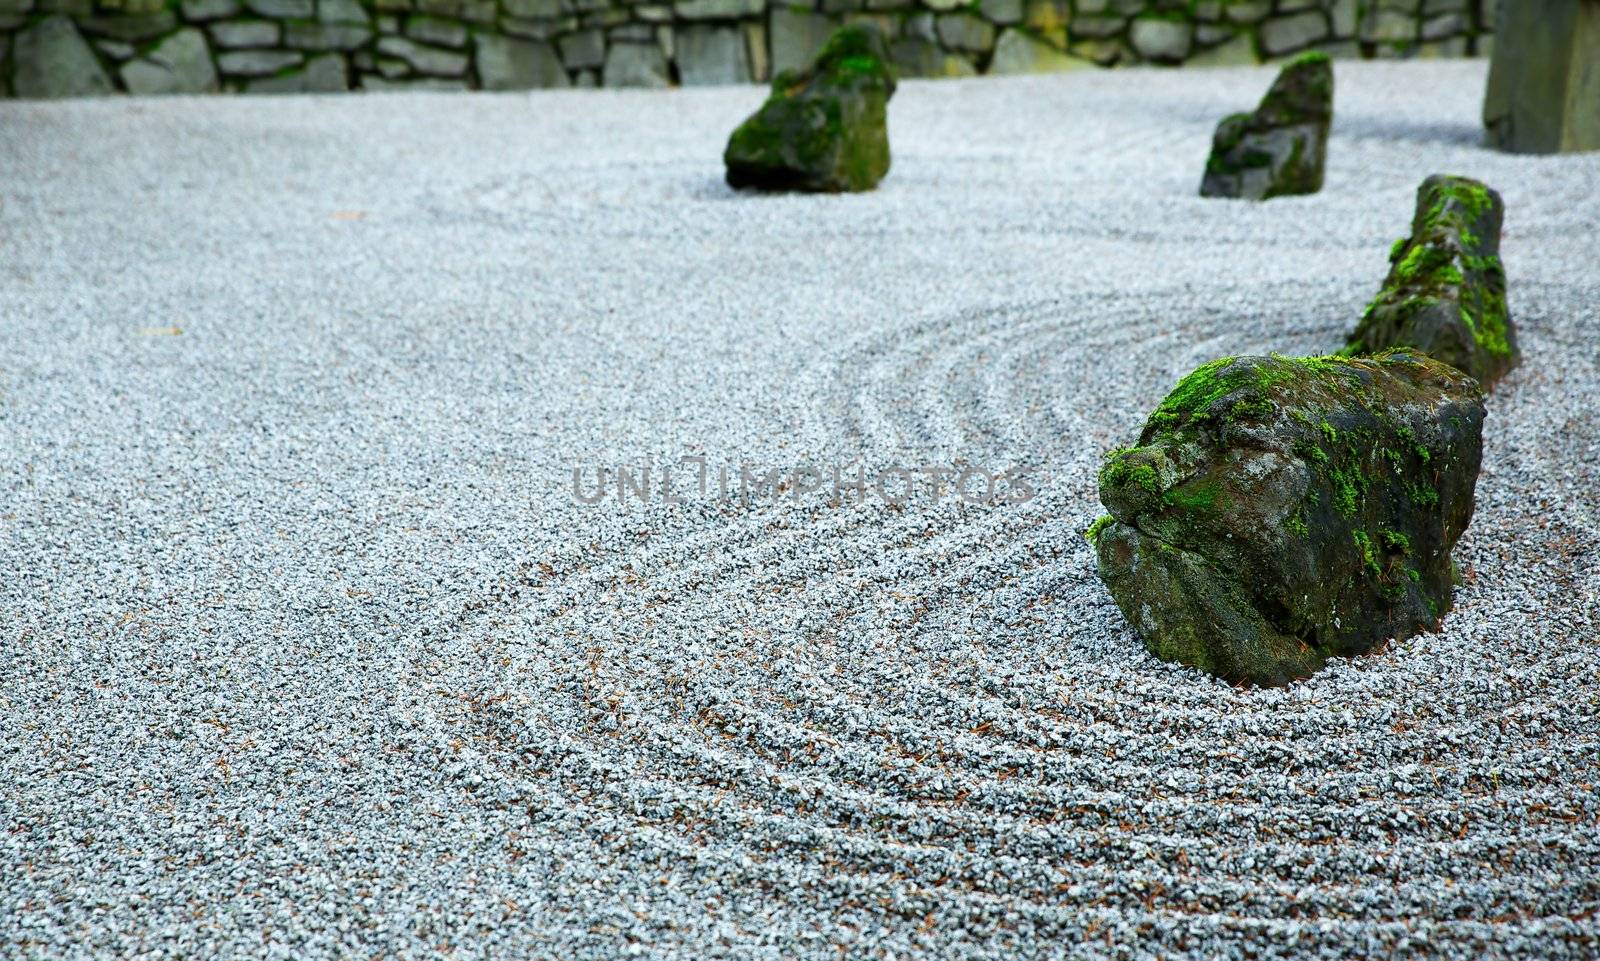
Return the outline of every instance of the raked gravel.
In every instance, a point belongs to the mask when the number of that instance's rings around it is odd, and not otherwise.
[[[1271,71],[1129,71],[904,85],[890,107],[895,167],[876,193],[833,197],[738,197],[720,181],[723,137],[762,97],[759,90],[0,102],[0,137],[0,956],[24,958],[892,958],[1501,956],[1594,958],[1600,943],[1600,155],[1516,158],[1478,147],[1483,62],[1338,64],[1338,113],[1323,193],[1251,206],[1195,196],[1214,121],[1257,100]],[[1240,690],[1147,656],[1098,581],[1082,530],[1097,514],[1093,471],[1184,371],[1222,353],[1331,351],[1377,287],[1425,175],[1475,175],[1504,192],[1504,256],[1527,359],[1491,399],[1477,516],[1457,555],[1465,578],[1445,631],[1343,662],[1288,690]],[[740,503],[714,497],[718,467],[966,465],[1030,477],[1038,496],[1022,504],[965,506],[952,496],[829,506],[820,493]],[[679,504],[575,503],[571,468],[706,457],[713,490]]]

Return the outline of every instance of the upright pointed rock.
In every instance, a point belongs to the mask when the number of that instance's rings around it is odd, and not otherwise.
[[[1498,252],[1504,209],[1500,195],[1479,181],[1461,177],[1438,175],[1427,178],[1419,188],[1411,235],[1395,245],[1391,255],[1391,268],[1383,286],[1349,339],[1348,353],[1368,355],[1393,347],[1414,347],[1475,377],[1487,390],[1518,363],[1519,351],[1506,300],[1506,277]]]
[[[1305,53],[1286,65],[1255,112],[1235,114],[1224,119],[1217,128],[1200,191],[1201,196],[1261,200],[1279,196],[1316,193],[1322,188],[1328,135],[1332,120],[1334,82],[1331,62],[1325,53]]]
[[[886,104],[896,88],[895,76],[883,37],[871,24],[856,24],[836,30],[805,71],[782,71],[773,81],[769,100],[733,132],[724,155],[727,181],[732,187],[823,192],[865,191],[873,188],[889,170],[890,154],[886,126]]]
[[[1600,150],[1600,0],[1517,0],[1500,4],[1483,117],[1490,145],[1509,152],[1541,154]]]

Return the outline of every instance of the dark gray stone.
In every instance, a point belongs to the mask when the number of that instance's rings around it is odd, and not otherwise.
[[[885,108],[897,85],[883,36],[871,24],[861,23],[840,28],[804,72],[785,71],[774,77],[770,96],[764,105],[733,132],[724,155],[727,183],[736,188],[833,192],[871,190],[889,170],[890,157]]]
[[[679,29],[676,34],[675,55],[681,82],[686,86],[741,84],[750,82],[751,76],[744,38],[737,26],[721,26],[705,24],[693,24]]]
[[[1600,0],[1519,0],[1501,3],[1483,115],[1490,145],[1511,152],[1540,154],[1600,150]]]
[[[142,57],[123,66],[121,74],[125,88],[132,94],[145,95],[213,92],[218,89],[218,79],[204,34],[198,28],[181,29],[164,39]]]
[[[347,64],[343,55],[338,53],[326,53],[309,59],[303,68],[283,74],[250,81],[244,89],[249,93],[321,93],[342,92],[350,88]]]
[[[304,54],[294,51],[271,49],[267,50],[247,50],[224,52],[217,57],[217,66],[223,74],[250,77],[268,76],[298,65],[304,61]]]
[[[219,47],[228,49],[273,47],[281,41],[281,27],[277,22],[266,20],[235,20],[211,23],[207,28],[211,35],[213,42]]]
[[[614,43],[608,50],[603,69],[603,85],[610,87],[667,87],[670,83],[667,61],[658,44]]]
[[[1287,64],[1254,113],[1231,115],[1218,125],[1200,192],[1202,196],[1261,200],[1279,196],[1315,193],[1322,188],[1328,132],[1332,121],[1333,75],[1330,60],[1324,53],[1308,53]]]
[[[13,60],[13,87],[16,96],[24,98],[56,98],[101,95],[112,92],[113,86],[92,50],[69,18],[59,13],[42,19],[16,35],[11,56]]]
[[[1507,306],[1505,273],[1498,252],[1504,209],[1500,195],[1478,181],[1459,177],[1433,176],[1419,187],[1411,235],[1395,246],[1391,254],[1391,269],[1382,289],[1350,339],[1350,352],[1373,353],[1397,346],[1416,348],[1473,376],[1488,389],[1518,363],[1519,354],[1515,329]]]
[[[488,90],[513,90],[568,87],[570,82],[566,71],[549,43],[484,33],[476,35],[474,41],[480,86]]]
[[[415,15],[407,18],[405,26],[405,34],[421,42],[441,46],[456,48],[465,47],[468,39],[468,29],[463,23],[425,15]]]
[[[377,51],[406,61],[417,73],[445,77],[457,77],[465,74],[468,64],[468,57],[460,52],[422,45],[407,38],[387,36],[378,39]]]
[[[1232,357],[1203,366],[1184,379],[1149,418],[1136,447],[1112,452],[1100,474],[1100,496],[1111,515],[1090,528],[1102,577],[1119,607],[1152,653],[1237,682],[1278,686],[1318,671],[1328,657],[1366,654],[1390,640],[1437,629],[1453,598],[1452,550],[1472,518],[1485,410],[1476,380],[1419,352],[1393,351],[1369,358]]]

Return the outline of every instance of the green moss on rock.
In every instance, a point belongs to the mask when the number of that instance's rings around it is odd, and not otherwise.
[[[1506,298],[1506,277],[1497,251],[1504,211],[1500,196],[1483,184],[1467,178],[1441,175],[1428,178],[1419,188],[1411,235],[1399,241],[1391,255],[1391,271],[1350,338],[1346,352],[1355,356],[1399,346],[1413,347],[1472,375],[1489,388],[1520,360]]]
[[[882,35],[870,24],[853,24],[835,32],[805,71],[784,71],[774,78],[770,97],[764,105],[733,132],[724,155],[728,184],[737,188],[826,192],[871,190],[889,170],[890,156],[886,125],[886,106],[896,87],[895,77]]]
[[[1114,598],[1153,652],[1238,681],[1276,685],[1313,672],[1329,657],[1359,654],[1388,639],[1431,629],[1451,601],[1450,550],[1470,519],[1481,447],[1482,397],[1476,381],[1415,351],[1398,350],[1367,358],[1243,357],[1211,362],[1184,378],[1150,416],[1136,446],[1112,451],[1100,474],[1100,497],[1114,519],[1094,527],[1100,570]]]
[[[1298,57],[1287,64],[1254,112],[1229,115],[1218,123],[1200,191],[1202,196],[1263,200],[1280,196],[1315,193],[1322,188],[1329,128],[1331,124],[1334,84],[1331,62],[1324,54],[1312,53]]]

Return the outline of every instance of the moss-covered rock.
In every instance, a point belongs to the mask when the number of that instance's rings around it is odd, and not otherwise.
[[[1452,604],[1452,549],[1471,519],[1481,452],[1482,394],[1475,380],[1416,351],[1397,350],[1366,358],[1230,357],[1202,366],[1185,378],[1148,418],[1137,447],[1112,451],[1099,477],[1100,496],[1112,519],[1098,521],[1092,532],[1102,577],[1122,611],[1155,655],[1206,670],[1231,681],[1275,686],[1314,673],[1329,656],[1360,655],[1387,641],[1434,629]]]
[[[883,37],[871,24],[849,25],[835,32],[804,71],[784,71],[774,78],[771,95],[764,105],[733,132],[724,155],[727,183],[737,188],[831,192],[870,190],[885,176],[891,163],[886,125],[886,106],[896,87],[895,76]]]
[[[1331,62],[1325,53],[1313,52],[1301,56],[1287,64],[1255,111],[1227,116],[1217,127],[1200,192],[1202,196],[1261,200],[1279,196],[1316,193],[1322,188],[1328,135],[1332,119],[1334,83]]]
[[[1467,178],[1441,175],[1427,178],[1419,189],[1411,236],[1394,245],[1388,278],[1350,338],[1347,353],[1371,353],[1398,346],[1413,347],[1474,376],[1488,389],[1520,360],[1515,333],[1507,306],[1505,273],[1498,252],[1504,209],[1500,195],[1480,182]]]

